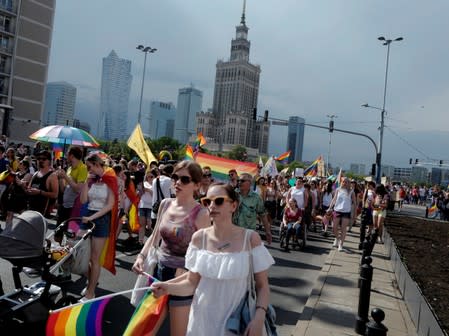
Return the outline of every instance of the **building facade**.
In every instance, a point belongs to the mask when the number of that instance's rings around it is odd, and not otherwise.
[[[304,146],[304,137],[305,119],[296,116],[289,117],[288,123],[287,146],[287,150],[292,150],[289,158],[289,162],[295,161],[302,161],[302,158]]]
[[[174,127],[176,115],[176,109],[174,105],[170,102],[166,103],[167,102],[152,101],[150,107],[150,116],[149,129],[148,134],[151,139],[158,139],[163,136],[174,138]]]
[[[202,109],[202,101],[203,93],[199,90],[192,87],[183,88],[179,89],[178,96],[176,112],[175,127],[175,139],[179,141],[182,144],[187,144],[191,136],[196,135],[196,116]]]
[[[352,163],[351,162],[349,171],[353,173],[358,175],[362,175],[362,176],[366,174],[366,165],[364,164],[360,164]]]
[[[76,99],[76,87],[66,82],[52,82],[47,84],[46,89],[45,101],[43,117],[43,126],[54,125],[72,125],[74,116]]]
[[[2,133],[8,135],[13,142],[30,142],[29,135],[41,127],[50,51],[56,0],[1,0],[0,5],[0,120]]]
[[[103,59],[102,70],[101,91],[100,110],[98,128],[98,137],[104,140],[124,139],[128,137],[127,127],[128,117],[128,109],[130,92],[132,80],[131,69],[131,61],[119,58],[113,49],[108,56]]]
[[[219,150],[237,145],[242,145],[251,148],[257,148],[260,153],[266,154],[268,150],[269,124],[267,118],[258,118],[256,114],[257,109],[260,77],[261,69],[259,65],[255,65],[249,62],[250,48],[250,42],[248,38],[248,29],[245,19],[245,7],[244,5],[240,23],[236,28],[236,34],[231,43],[230,57],[228,61],[219,60],[216,65],[216,71],[213,102],[212,113],[207,115],[203,112],[197,115],[198,132],[202,131],[204,135],[210,134],[212,144],[217,143]]]

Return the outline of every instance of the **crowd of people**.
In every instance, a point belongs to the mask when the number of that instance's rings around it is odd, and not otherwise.
[[[154,162],[147,166],[137,160],[105,160],[95,153],[88,154],[80,147],[70,147],[64,160],[55,162],[50,151],[40,148],[32,153],[0,145],[0,172],[8,172],[0,183],[1,207],[8,228],[14,215],[28,209],[37,211],[47,217],[55,215],[58,225],[74,215],[81,215],[84,223],[95,222],[91,240],[90,266],[85,289],[81,293],[83,301],[94,298],[101,271],[100,255],[108,238],[113,237],[114,244],[124,228],[128,230],[128,240],[136,242],[139,249],[132,271],[141,274],[152,243],[158,242],[158,263],[153,275],[161,281],[152,285],[155,295],[169,294],[170,324],[172,335],[225,334],[226,320],[245,294],[248,274],[253,268],[257,292],[257,307],[254,319],[249,326],[249,335],[260,335],[269,299],[268,269],[275,262],[262,242],[261,235],[269,246],[272,242],[272,226],[277,225],[286,232],[285,252],[290,250],[290,245],[302,238],[301,232],[320,229],[323,236],[334,235],[334,247],[343,252],[347,233],[351,231],[358,216],[366,222],[368,229],[378,229],[380,243],[387,210],[394,199],[400,210],[404,202],[437,206],[442,219],[448,219],[449,193],[437,188],[377,185],[373,182],[355,181],[343,176],[339,181],[335,179],[286,175],[269,176],[255,175],[229,170],[227,181],[214,181],[211,167],[202,167],[193,161],[161,164]],[[134,231],[130,226],[132,205],[137,208],[138,230]],[[217,302],[221,305],[207,305]]]

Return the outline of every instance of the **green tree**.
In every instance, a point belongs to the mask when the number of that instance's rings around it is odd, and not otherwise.
[[[173,157],[174,160],[180,159],[179,155],[180,155],[182,151],[177,151],[184,148],[183,147],[177,140],[169,137],[161,137],[161,138],[154,140],[150,141],[150,146],[151,150],[157,158],[160,152],[160,151],[165,150],[171,153]]]
[[[247,152],[245,147],[241,145],[237,145],[228,153],[228,157],[231,159],[241,161],[246,161],[247,157]]]

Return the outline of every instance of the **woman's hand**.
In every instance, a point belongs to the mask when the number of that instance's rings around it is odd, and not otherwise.
[[[264,320],[265,316],[263,311],[263,314],[258,313],[259,309],[258,310],[257,308],[255,317],[253,318],[247,327],[244,333],[245,336],[259,336],[263,334]]]
[[[164,282],[154,282],[150,287],[155,297],[158,298],[164,295],[168,295],[169,294],[168,290],[169,284],[168,284]]]
[[[82,217],[82,222],[85,223],[85,224],[93,221],[93,220],[90,216],[88,217]]]
[[[132,267],[132,271],[136,273],[137,274],[141,274],[143,271],[144,261],[144,259],[143,255],[140,254],[139,253],[135,262]]]

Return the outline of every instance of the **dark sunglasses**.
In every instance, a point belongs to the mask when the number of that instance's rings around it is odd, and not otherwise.
[[[243,179],[239,179],[237,182],[239,183],[250,182],[249,180]]]
[[[186,185],[192,182],[192,178],[189,176],[179,176],[176,174],[172,174],[171,178],[175,181],[175,183],[179,180],[180,180],[182,184]]]
[[[223,205],[225,201],[233,202],[232,201],[232,199],[227,196],[218,196],[220,197],[210,198],[205,197],[201,199],[201,202],[203,206],[208,207],[212,204],[212,201],[216,206],[220,206]]]
[[[212,177],[212,174],[203,174],[203,177],[207,177],[208,178]]]

